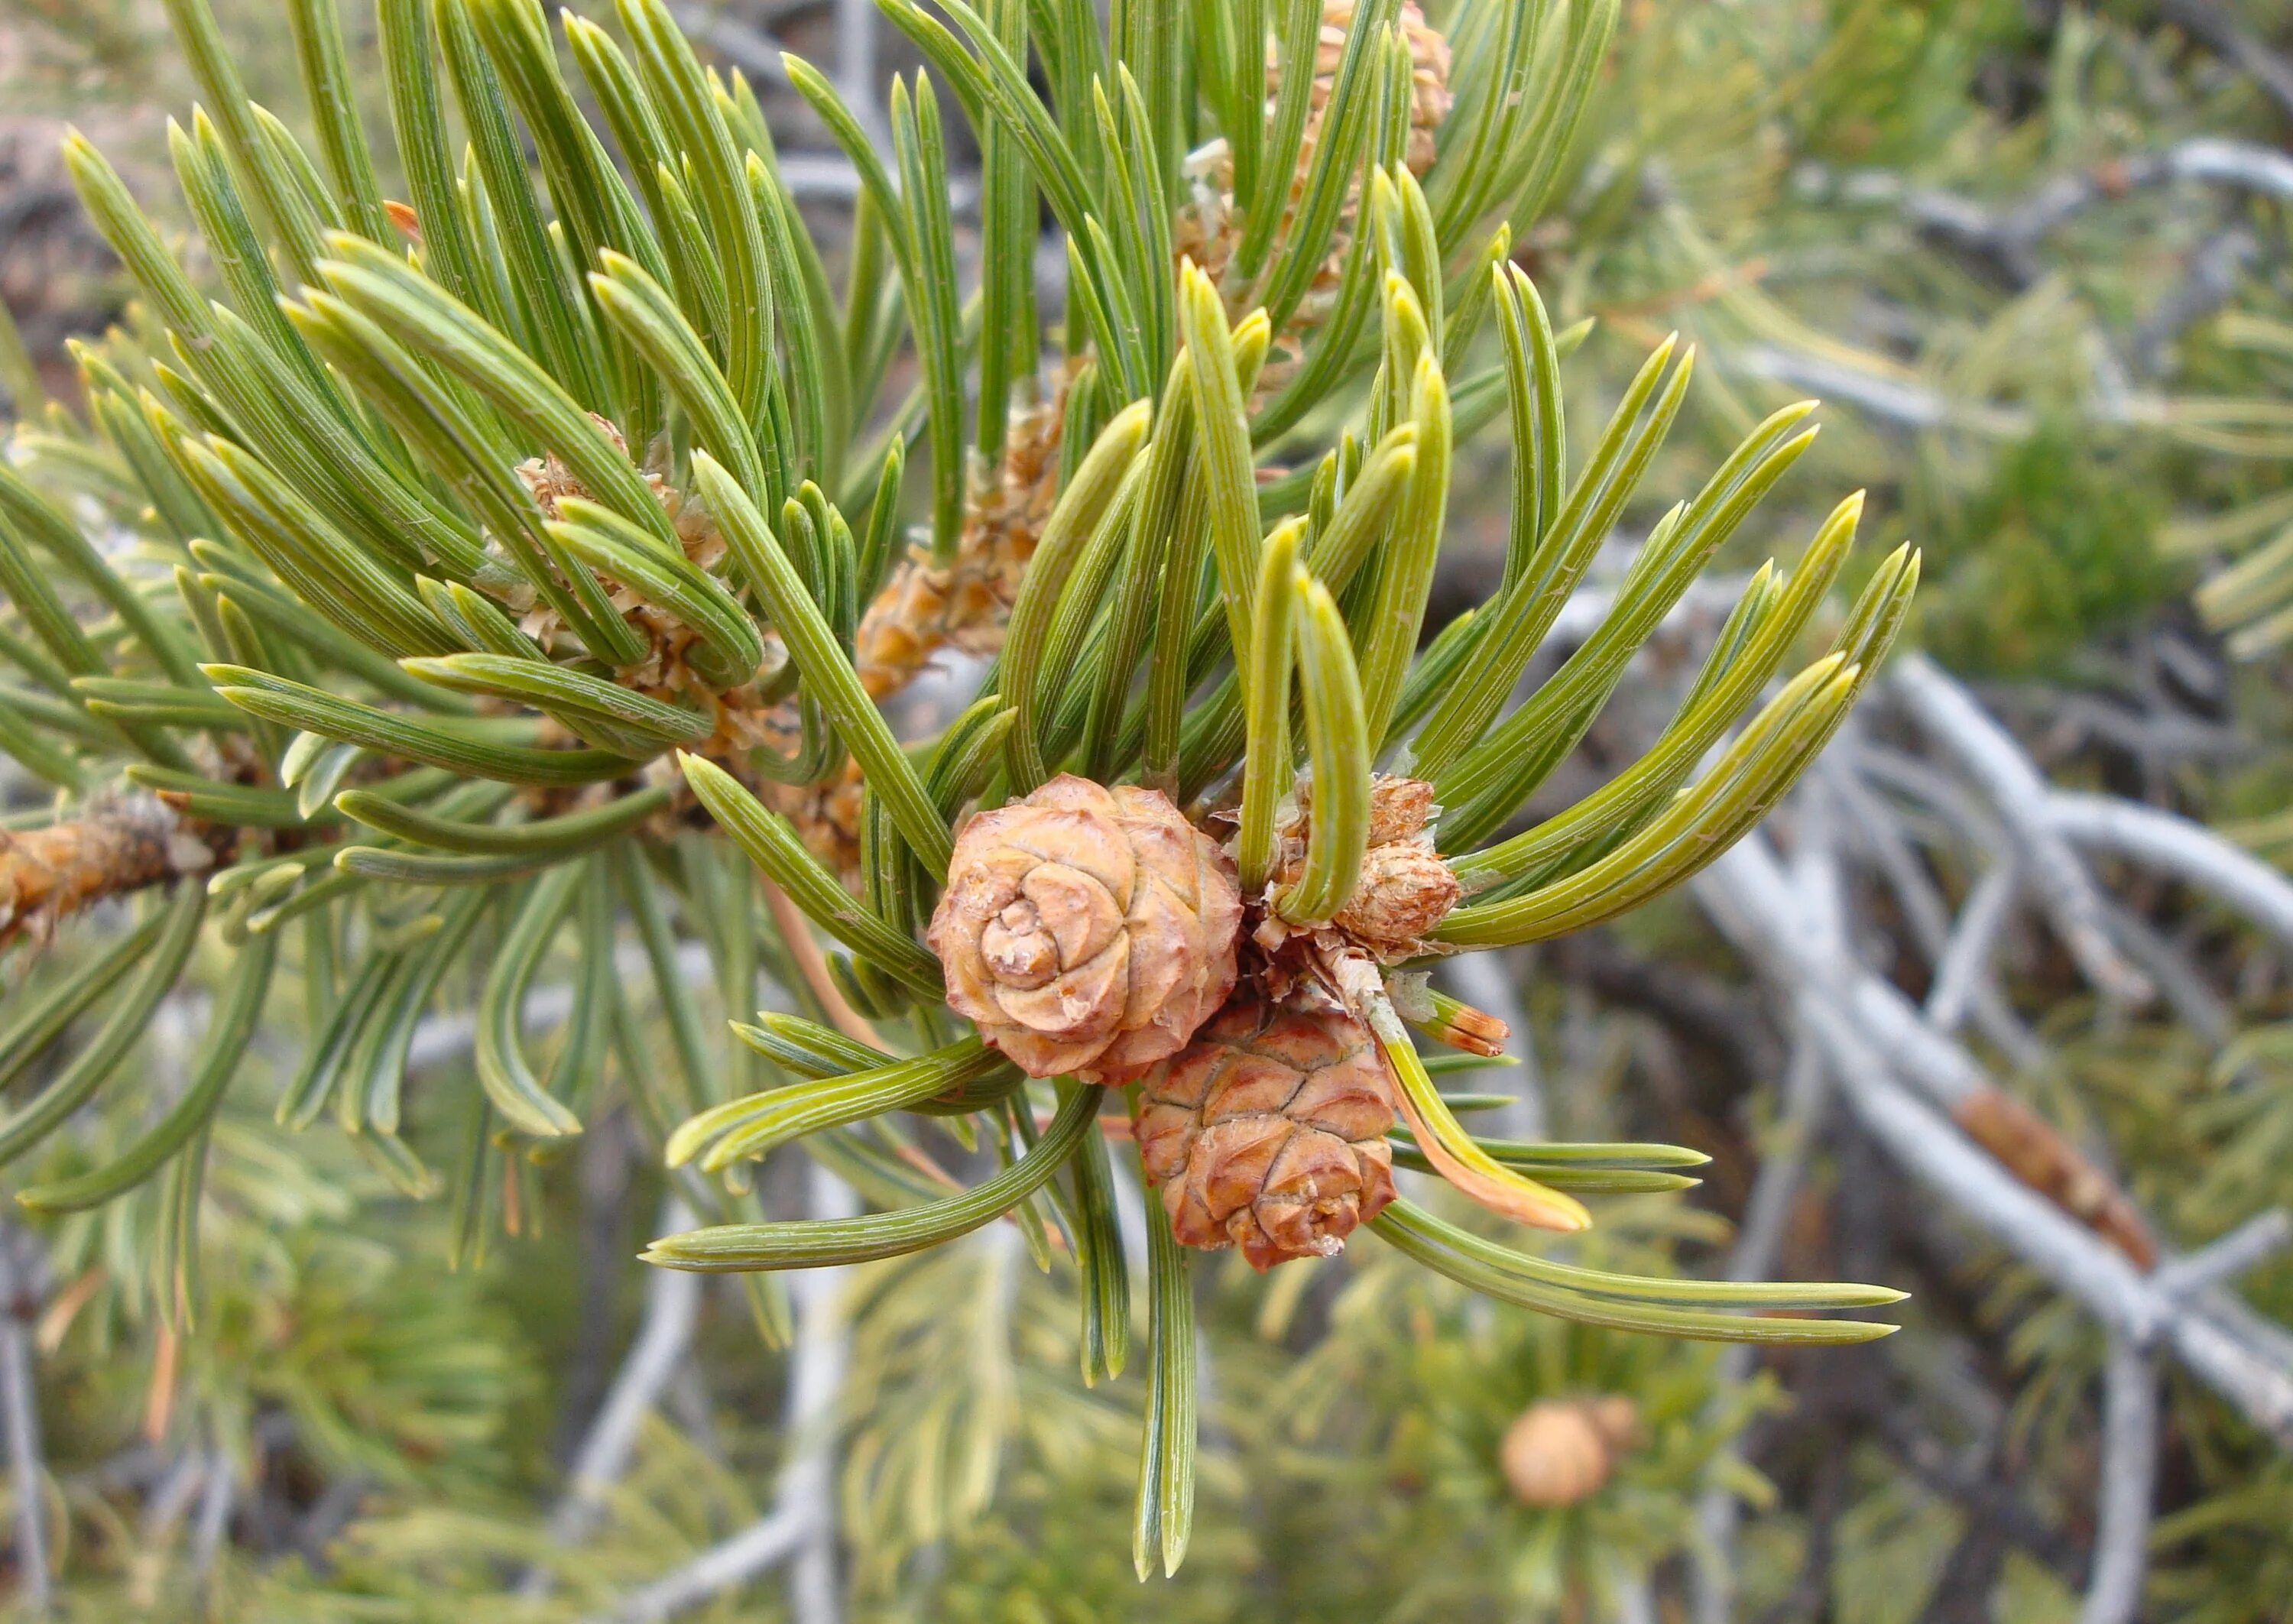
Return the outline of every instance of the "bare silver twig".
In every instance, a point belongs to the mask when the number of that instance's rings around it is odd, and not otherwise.
[[[840,1612],[834,1502],[836,1407],[849,1358],[849,1335],[842,1306],[847,1270],[833,1267],[798,1272],[790,1282],[798,1316],[788,1379],[785,1429],[795,1443],[772,1513],[661,1578],[626,1596],[608,1617],[615,1624],[655,1624],[754,1580],[784,1562],[790,1563],[790,1611],[798,1624],[837,1624]],[[855,1192],[827,1171],[814,1167],[808,1174],[807,1208],[814,1216],[847,1216],[859,1208]]]
[[[2281,1208],[2258,1215],[2201,1248],[2160,1267],[2151,1276],[2159,1291],[2176,1297],[2192,1297],[2224,1283],[2254,1267],[2293,1242],[2293,1215]]]
[[[1980,787],[2020,849],[2032,892],[2082,973],[2104,994],[2117,1002],[2139,1005],[2153,994],[2147,977],[2126,958],[2110,937],[2099,888],[2042,810],[2052,791],[2028,756],[1960,684],[1924,657],[1915,653],[1900,657],[1890,667],[1890,685],[1920,723],[1956,759]]]
[[[2151,1353],[2124,1336],[2112,1337],[2104,1369],[2102,1452],[2097,1497],[2096,1536],[2088,1586],[2079,1614],[2079,1624],[2134,1624],[2139,1614],[2156,1487],[2159,1421],[2159,1374]]]
[[[1894,893],[1919,947],[1933,965],[1934,989],[1930,992],[1928,1020],[1941,1031],[1951,1033],[1971,1014],[1983,1033],[2019,1068],[2030,1071],[2046,1062],[2046,1046],[2014,1014],[1989,970],[1990,950],[2016,897],[2013,849],[2001,836],[1985,844],[2005,892],[1984,901],[1997,915],[1988,919],[1975,912],[1972,894],[1963,921],[1987,930],[1987,939],[1964,941],[1959,950],[1971,956],[1961,963],[1946,965],[1957,938],[1948,905],[1912,845],[1903,820],[1892,806],[1863,783],[1852,769],[1855,756],[1843,755],[1835,764],[1828,758],[1821,764],[1826,789],[1840,798],[1856,844],[1868,853]],[[1936,1019],[1934,998],[1946,990],[1952,1002],[1942,1006],[1952,1019]]]
[[[2202,1040],[2218,1048],[2234,1035],[2236,1018],[2227,1002],[2214,991],[2197,966],[2174,943],[2133,910],[2105,898],[2105,912],[2113,938],[2153,982],[2178,1019]]]
[[[1901,1085],[1909,1079],[1927,1091],[1946,1079],[1966,1090],[1991,1086],[1972,1057],[1911,1014],[1900,1020],[1901,995],[1848,965],[1845,944],[1818,933],[1764,836],[1754,833],[1714,862],[1696,882],[1697,895],[1722,930],[1789,995],[1797,1014],[1827,1052],[1843,1098],[1865,1129],[1906,1169],[2113,1329],[2143,1346],[2162,1340],[2188,1369],[2281,1442],[2293,1447],[2293,1371],[2271,1340],[2161,1290],[2115,1248],[2027,1185]]]
[[[628,1595],[607,1619],[621,1624],[653,1624],[687,1610],[760,1574],[793,1555],[803,1543],[809,1519],[800,1508],[782,1507],[661,1579]]]
[[[2209,236],[2188,257],[2181,277],[2158,302],[2132,338],[2132,350],[2143,374],[2154,377],[2165,372],[2179,337],[2232,301],[2250,263],[2260,255],[2260,245],[2253,233],[2240,223]]]
[[[1932,815],[1932,821],[1946,826],[1967,849],[1995,857],[2013,850],[2004,829],[1991,811],[1965,789],[1958,780],[1933,764],[1909,753],[1871,743],[1858,733],[1850,733],[1843,742],[1856,772]]]
[[[1915,228],[1991,262],[2018,286],[2030,286],[2046,273],[2037,251],[2046,240],[2084,212],[2143,190],[2178,181],[2219,186],[2279,198],[2293,198],[2293,159],[2260,143],[2199,136],[2163,149],[2119,156],[2082,170],[2056,174],[2019,197],[1997,205],[1916,184],[1900,174],[1885,171],[1827,172],[1811,166],[1801,175],[1802,191],[1867,206],[1892,206]]]
[[[850,1330],[841,1306],[849,1275],[846,1268],[800,1271],[790,1285],[798,1323],[789,1377],[787,1428],[797,1448],[782,1475],[778,1503],[806,1516],[806,1531],[790,1572],[790,1612],[797,1624],[838,1624],[840,1618],[835,1476],[838,1401],[850,1354]],[[808,1208],[817,1217],[848,1216],[860,1209],[855,1193],[834,1175],[815,1165],[808,1168]]]
[[[645,1305],[636,1336],[571,1466],[567,1487],[550,1516],[550,1537],[560,1545],[578,1545],[596,1528],[608,1491],[626,1474],[640,1428],[689,1350],[701,1305],[702,1276],[657,1269],[648,1278]],[[680,1199],[672,1196],[663,1204],[659,1232],[668,1233],[692,1226],[694,1217]],[[527,1593],[546,1588],[546,1578],[539,1568],[528,1574]]]
[[[1885,422],[1917,431],[1949,429],[1997,440],[2021,440],[2033,432],[2036,420],[2022,409],[1949,398],[1916,380],[1884,376],[1834,360],[1771,344],[1750,344],[1729,351],[1724,359],[1736,368],[1852,408]]]
[[[2283,942],[2293,946],[2293,880],[2198,823],[2151,806],[2098,794],[2048,791],[2037,804],[2043,823],[2056,836],[2086,848],[2104,852],[2180,879],[2209,893]]]
[[[212,1571],[227,1534],[236,1496],[236,1481],[231,1460],[219,1443],[212,1454],[192,1531],[192,1572],[204,1576]]]
[[[2293,115],[2293,65],[2244,28],[2231,10],[2208,0],[2163,0],[2160,9],[2164,16],[2195,38],[2205,43],[2256,79],[2285,112]]]
[[[1964,1023],[1978,987],[1988,978],[1989,959],[2006,921],[2018,888],[2017,877],[2010,860],[1993,864],[1971,889],[1935,966],[1924,1012],[1927,1020],[1939,1032],[1955,1033]]]
[[[14,1542],[18,1587],[22,1604],[31,1616],[46,1616],[53,1599],[45,1517],[45,1475],[33,1370],[33,1329],[45,1292],[45,1262],[35,1235],[13,1222],[0,1220],[0,1432],[4,1434],[16,1504]]]

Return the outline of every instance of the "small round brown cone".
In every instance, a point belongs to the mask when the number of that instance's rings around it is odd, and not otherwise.
[[[1238,1247],[1254,1268],[1338,1252],[1351,1232],[1392,1200],[1391,1153],[1385,1136],[1396,1119],[1391,1084],[1369,1030],[1335,1006],[1310,1009],[1281,1006],[1245,991],[1227,1006],[1181,1054],[1154,1068],[1140,1080],[1136,1134],[1147,1178],[1160,1188],[1178,1240],[1200,1248]]]
[[[949,1006],[977,1024],[981,1036],[1033,1076],[1074,1075],[1095,1081],[1125,1081],[1182,1048],[1234,988],[1242,907],[1231,861],[1160,792],[1060,775],[1021,800],[975,817],[960,831],[946,886],[927,936],[945,969]]]
[[[1544,1509],[1577,1505],[1603,1487],[1638,1429],[1637,1410],[1630,1398],[1610,1394],[1598,1397],[1544,1400],[1529,1406],[1507,1429],[1500,1448],[1500,1466],[1512,1494],[1524,1504]]]

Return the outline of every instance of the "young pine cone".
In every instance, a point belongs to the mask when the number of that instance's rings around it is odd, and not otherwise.
[[[982,1038],[1033,1077],[1073,1074],[1094,1081],[1123,1081],[1182,1048],[1234,988],[1241,904],[1232,862],[1160,792],[1123,786],[1110,788],[1064,773],[1018,802],[976,816],[963,827],[927,938],[945,968],[949,1006],[977,1024]]]
[[[1517,1499],[1533,1507],[1555,1508],[1576,1505],[1601,1489],[1638,1432],[1638,1410],[1631,1399],[1618,1394],[1592,1398],[1544,1400],[1533,1404],[1510,1425],[1500,1447],[1500,1469]]]
[[[1236,1247],[1260,1271],[1292,1258],[1335,1255],[1354,1229],[1376,1216],[1395,1195],[1387,1135],[1396,1117],[1391,1083],[1370,1031],[1340,1008],[1277,1006],[1247,991],[1228,1006],[1183,1053],[1153,1068],[1140,1082],[1136,1133],[1146,1176],[1159,1186],[1178,1240],[1201,1248]]]

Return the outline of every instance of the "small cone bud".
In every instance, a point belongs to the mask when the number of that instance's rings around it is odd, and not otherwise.
[[[1434,950],[1425,940],[1462,897],[1461,882],[1434,848],[1430,825],[1436,811],[1430,782],[1388,775],[1373,782],[1367,848],[1353,893],[1325,926],[1316,931],[1384,965],[1397,964]],[[1311,786],[1302,779],[1298,787],[1296,816],[1281,830],[1282,884],[1290,884],[1302,872],[1311,821]],[[1259,929],[1258,941],[1270,957],[1278,957],[1293,933],[1270,916]]]
[[[1429,847],[1405,839],[1369,848],[1355,893],[1332,923],[1383,960],[1415,957],[1421,941],[1434,930],[1462,897],[1462,886],[1453,870]]]
[[[1123,785],[1110,788],[1064,773],[1022,800],[976,817],[963,827],[927,939],[945,966],[950,1006],[977,1023],[982,1038],[1035,1077],[1073,1074],[1095,1081],[1123,1081],[1183,1048],[1235,986],[1241,904],[1231,861],[1161,793]]]
[[[1141,1081],[1136,1132],[1147,1178],[1160,1187],[1178,1240],[1207,1249],[1236,1246],[1260,1271],[1292,1258],[1334,1255],[1355,1227],[1374,1216],[1394,1196],[1386,1134],[1396,1118],[1390,1084],[1369,1031],[1340,1009],[1284,1007],[1247,992],[1229,1004],[1183,1053],[1151,1070]]]
[[[1603,1487],[1621,1454],[1629,1447],[1638,1428],[1637,1410],[1630,1398],[1612,1394],[1591,1399],[1542,1400],[1527,1409],[1507,1429],[1500,1448],[1500,1467],[1511,1491],[1523,1504],[1542,1508],[1564,1507],[1580,1503]]]

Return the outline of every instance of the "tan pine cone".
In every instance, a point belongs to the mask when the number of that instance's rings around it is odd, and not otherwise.
[[[927,935],[946,971],[949,1006],[977,1024],[982,1037],[1034,1077],[1072,1074],[1094,1081],[1122,1081],[1182,1048],[1234,988],[1241,904],[1231,860],[1160,792],[1061,775],[1022,799],[974,817],[960,830],[947,884]]]
[[[1222,138],[1196,149],[1185,162],[1190,192],[1173,222],[1173,253],[1199,265],[1219,287],[1231,319],[1244,313],[1258,290],[1228,273],[1243,233],[1236,214],[1231,154]],[[1414,78],[1411,124],[1404,158],[1414,174],[1423,176],[1434,164],[1438,130],[1449,113],[1451,56],[1446,39],[1426,21],[1415,0],[1404,0],[1398,18],[1411,52]],[[1268,260],[1277,263],[1294,227],[1311,165],[1325,125],[1344,45],[1356,13],[1356,0],[1326,0],[1317,47],[1313,83],[1298,163]],[[1327,319],[1334,305],[1359,199],[1349,195],[1330,248],[1308,292],[1287,321],[1260,375],[1256,396],[1266,399],[1296,372],[1304,338]],[[1276,43],[1269,37],[1267,76],[1269,118],[1284,71]]]
[[[1141,1081],[1135,1132],[1146,1177],[1159,1186],[1178,1240],[1204,1249],[1235,1246],[1260,1271],[1292,1258],[1335,1255],[1356,1227],[1373,1217],[1395,1196],[1387,1134],[1397,1115],[1390,1080],[1370,1030],[1333,1005],[1276,1005],[1252,990],[1236,997],[1181,1054],[1153,1068]]]
[[[1629,1396],[1608,1394],[1597,1397],[1544,1400],[1533,1404],[1510,1425],[1500,1447],[1500,1467],[1514,1496],[1526,1505],[1542,1508],[1564,1507],[1580,1503],[1604,1486],[1621,1456],[1632,1446],[1638,1429],[1638,1410]]]
[[[1009,417],[1003,461],[991,480],[978,481],[968,502],[955,558],[944,567],[934,562],[928,548],[913,547],[866,610],[855,638],[855,666],[869,693],[881,699],[906,686],[939,650],[949,645],[978,656],[998,652],[1025,569],[1054,505],[1069,376],[1064,370],[1047,398],[1014,409]]]

